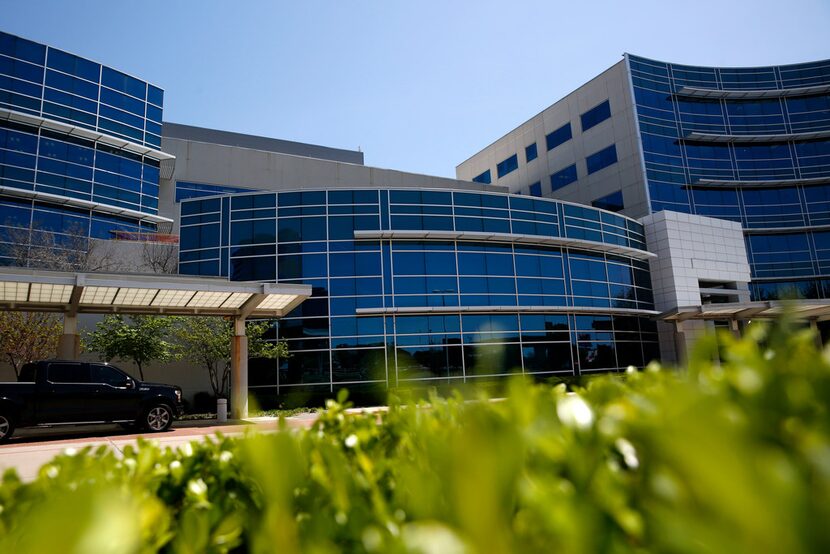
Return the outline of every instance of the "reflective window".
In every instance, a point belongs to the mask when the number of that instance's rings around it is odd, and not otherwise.
[[[525,147],[525,152],[526,162],[529,162],[537,158],[538,154],[537,149],[537,145],[535,142]]]
[[[498,178],[501,178],[515,170],[518,169],[518,158],[516,154],[515,154],[497,164],[497,174]]]
[[[574,164],[554,173],[550,176],[551,188],[553,192],[567,185],[576,181],[578,179],[576,165]]]
[[[591,174],[611,165],[617,162],[617,154],[615,145],[612,145],[586,157],[586,165],[588,174]]]
[[[622,191],[617,191],[615,192],[592,201],[591,206],[615,212],[623,210],[625,206],[624,205]]]
[[[610,106],[609,101],[607,100],[580,115],[582,130],[584,132],[605,120],[611,117]]]
[[[569,122],[556,130],[546,135],[546,142],[547,150],[549,151],[566,142],[572,138],[571,124]]]
[[[540,197],[542,196],[541,183],[542,182],[538,181],[537,182],[530,185],[529,189],[529,193],[531,196]]]
[[[491,173],[489,169],[482,173],[472,179],[475,182],[486,184],[491,184],[492,180],[491,177]]]
[[[47,380],[53,383],[64,383],[83,384],[90,383],[90,375],[89,366],[84,363],[52,363],[48,365],[47,376]]]

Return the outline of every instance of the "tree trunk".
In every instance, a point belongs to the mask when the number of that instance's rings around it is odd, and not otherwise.
[[[137,363],[138,368],[140,375],[140,380],[143,381],[145,380],[143,371],[142,364],[141,363]]]
[[[20,375],[19,374],[18,363],[16,362],[14,357],[10,354],[8,354],[9,359],[14,371],[16,376],[16,380],[19,380]]]
[[[219,398],[221,396],[219,386],[218,373],[214,365],[210,364],[208,367],[209,374],[211,387],[213,391],[215,397]]]

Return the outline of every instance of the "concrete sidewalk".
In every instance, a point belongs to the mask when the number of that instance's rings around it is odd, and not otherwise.
[[[137,433],[121,430],[117,425],[107,425],[21,429],[12,438],[8,443],[0,446],[0,473],[12,468],[16,469],[20,477],[25,481],[34,480],[40,467],[69,448],[95,447],[105,445],[121,453],[126,445],[135,444],[139,437],[156,441],[162,447],[176,448],[205,436],[221,433],[227,436],[239,436],[248,430],[263,432],[273,432],[278,429],[279,422],[278,418],[267,417],[236,421],[229,421],[220,425],[214,420],[176,422],[170,431],[159,433]],[[289,428],[309,428],[316,419],[316,414],[301,414],[297,416],[285,418]]]
[[[19,429],[7,444],[0,445],[0,473],[14,467],[23,481],[33,480],[37,475],[39,468],[66,449],[105,445],[120,453],[127,444],[135,444],[139,437],[153,440],[163,447],[176,448],[205,436],[221,433],[227,436],[240,436],[247,430],[262,432],[275,432],[279,425],[279,417],[254,417],[241,420],[232,420],[221,424],[214,420],[175,421],[170,431],[159,433],[137,433],[123,430],[118,425],[63,426]],[[307,412],[284,418],[290,429],[310,428],[319,416],[317,412]],[[387,410],[386,406],[354,408],[345,411],[351,414],[378,414]]]

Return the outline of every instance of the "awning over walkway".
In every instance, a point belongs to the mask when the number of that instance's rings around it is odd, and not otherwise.
[[[311,287],[306,285],[290,285],[267,283],[234,283],[224,279],[168,275],[75,273],[0,267],[0,310],[57,312],[70,314],[87,313],[107,314],[112,313],[137,314],[250,317],[282,317],[311,295]]]
[[[661,320],[678,322],[690,320],[739,320],[774,318],[787,311],[799,319],[812,319],[817,320],[830,319],[830,300],[799,300],[797,301],[773,301],[759,302],[725,303],[680,307],[662,313],[657,318]]]
[[[234,283],[224,279],[155,274],[122,274],[76,273],[0,267],[0,311],[31,311],[63,313],[64,329],[58,347],[58,357],[65,359],[78,359],[80,352],[80,340],[77,314],[142,314],[198,316],[225,316],[234,318],[234,333],[231,346],[232,413],[235,418],[247,417],[248,402],[248,351],[245,322],[247,318],[279,318],[287,314],[311,295],[311,286],[264,283]]]

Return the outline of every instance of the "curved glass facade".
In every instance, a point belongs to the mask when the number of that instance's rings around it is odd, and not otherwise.
[[[160,148],[163,92],[150,84],[96,63],[53,48],[0,32],[0,264],[16,263],[8,250],[30,229],[32,244],[55,243],[65,236],[110,238],[115,230],[135,231],[156,229],[152,219],[145,216],[158,214],[159,184],[159,157],[152,153]],[[38,234],[53,233],[56,241],[40,241]],[[126,142],[132,143],[130,150],[120,147]]]
[[[809,298],[830,298],[830,291],[821,277],[829,277],[830,233],[824,232],[830,221],[830,61],[781,66],[749,68],[719,68],[686,66],[628,56],[645,164],[647,185],[652,211],[670,210],[739,221],[744,226],[753,282],[750,289],[754,300],[774,299],[792,290]]]
[[[642,226],[633,220],[602,210],[554,201],[505,194],[409,189],[361,189],[243,194],[181,200],[181,273],[226,276],[233,280],[310,284],[314,295],[279,323],[279,336],[287,341],[293,356],[281,362],[279,372],[251,373],[251,385],[274,393],[301,389],[326,391],[345,385],[462,381],[518,371],[540,375],[615,371],[630,365],[641,366],[657,356],[657,337],[652,315],[653,301]]]

